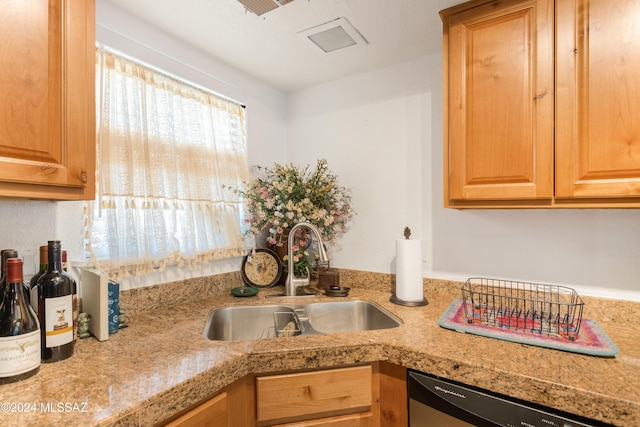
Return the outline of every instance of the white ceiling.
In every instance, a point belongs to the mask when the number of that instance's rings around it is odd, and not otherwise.
[[[398,63],[414,60],[441,51],[442,26],[438,11],[461,2],[465,0],[296,0],[260,16],[247,11],[237,0],[105,0],[184,41],[278,89],[287,92]],[[368,41],[369,45],[345,49],[328,54],[320,53],[308,46],[296,33],[340,17],[346,17]]]

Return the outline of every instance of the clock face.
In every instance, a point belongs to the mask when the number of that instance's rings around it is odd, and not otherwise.
[[[267,287],[274,286],[281,277],[283,269],[282,265],[276,253],[268,249],[256,249],[245,256],[243,261],[241,271],[243,279],[248,285],[258,287]]]

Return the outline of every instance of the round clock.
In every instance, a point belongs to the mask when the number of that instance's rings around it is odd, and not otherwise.
[[[283,267],[277,254],[270,249],[260,248],[252,251],[244,257],[241,268],[241,274],[244,281],[247,285],[261,288],[274,286],[279,280],[283,273]]]

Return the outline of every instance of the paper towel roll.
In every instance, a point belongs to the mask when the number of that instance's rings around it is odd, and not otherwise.
[[[396,298],[403,301],[420,301],[424,299],[423,292],[422,257],[422,243],[420,240],[398,239],[396,242]]]

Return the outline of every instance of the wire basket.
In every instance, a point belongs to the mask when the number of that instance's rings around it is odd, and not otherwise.
[[[468,323],[476,323],[497,326],[536,334],[563,337],[573,341],[578,337],[582,316],[584,303],[574,289],[568,287],[484,278],[469,278],[462,287],[463,304],[466,318]]]
[[[300,323],[298,316],[293,312],[273,312],[276,335],[276,337],[295,336],[302,334],[304,329]]]

